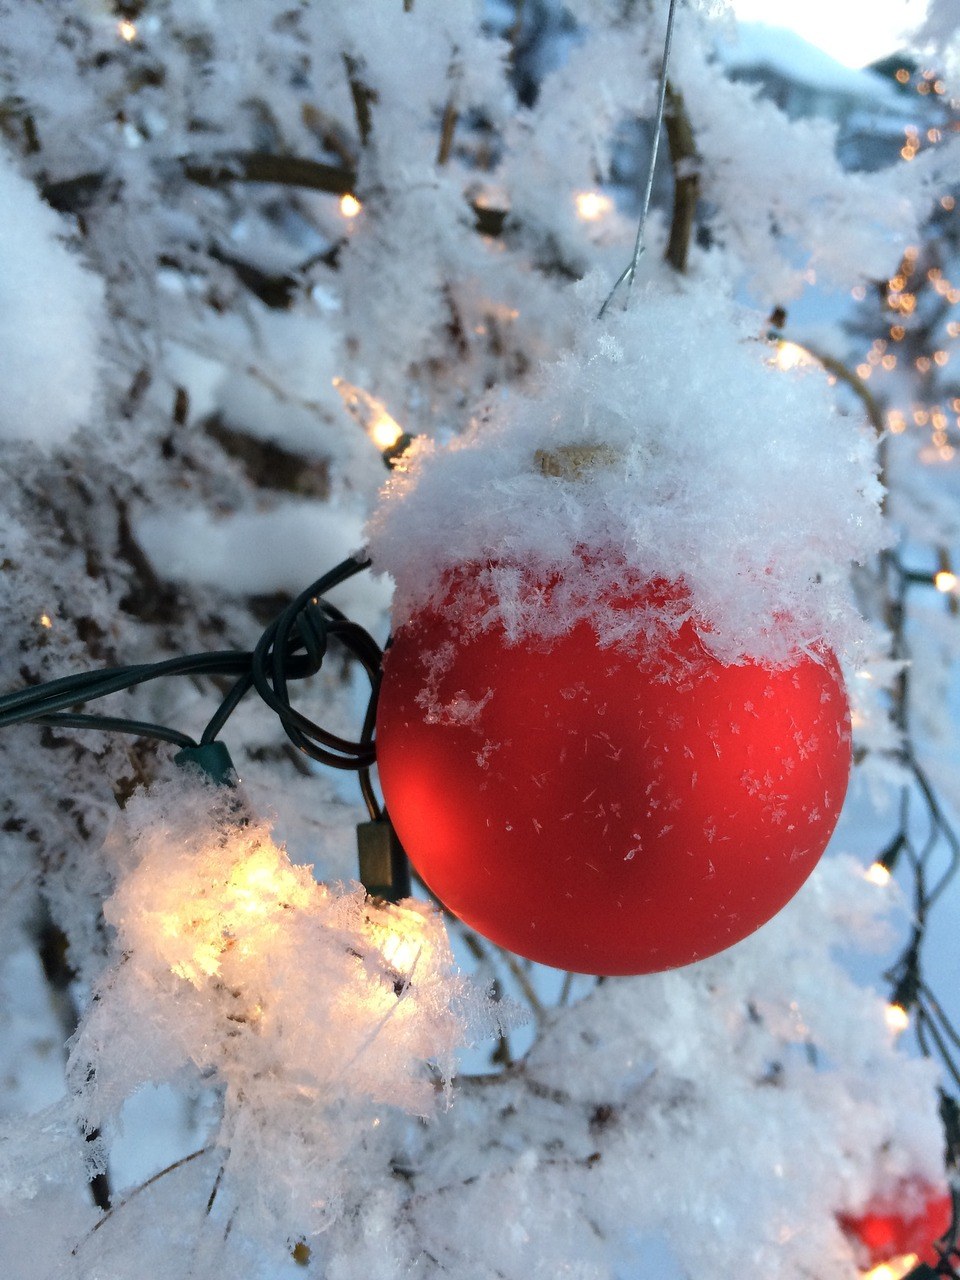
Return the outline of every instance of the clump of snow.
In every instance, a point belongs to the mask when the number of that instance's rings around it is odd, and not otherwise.
[[[879,951],[907,914],[894,888],[870,886],[854,859],[838,856],[823,860],[805,889],[767,926],[736,947],[687,970],[604,984],[548,1028],[529,1056],[526,1073],[543,1098],[564,1094],[568,1141],[573,1141],[578,1105],[594,1117],[592,1138],[604,1158],[596,1164],[591,1209],[599,1234],[616,1232],[628,1221],[642,1234],[662,1229],[679,1256],[681,1274],[770,1275],[855,1274],[852,1248],[843,1238],[834,1214],[858,1211],[907,1176],[942,1185],[941,1136],[935,1115],[936,1070],[929,1062],[906,1058],[886,1023],[883,997],[853,982],[835,956],[850,946]],[[528,1104],[516,1126],[536,1125],[535,1109]],[[537,1144],[528,1128],[521,1133],[534,1148]]]
[[[337,1217],[347,1164],[355,1162],[386,1109],[427,1117],[448,1101],[456,1049],[490,1018],[486,1002],[454,969],[444,930],[433,909],[411,900],[397,906],[374,906],[361,889],[323,886],[273,842],[268,827],[238,808],[237,793],[184,775],[133,798],[108,843],[118,863],[118,887],[103,911],[116,933],[116,959],[101,980],[73,1043],[69,1070],[82,1123],[90,1133],[115,1119],[125,1098],[147,1081],[221,1090],[223,1118],[213,1140],[224,1165],[222,1196],[237,1208],[238,1226],[262,1239],[295,1239],[325,1228]]]
[[[691,617],[705,645],[721,659],[787,660],[791,653],[826,643],[841,652],[860,628],[846,585],[849,562],[871,556],[881,539],[873,437],[856,421],[838,414],[822,373],[777,369],[760,315],[736,305],[707,284],[658,285],[636,293],[629,309],[594,322],[594,296],[585,289],[579,339],[571,352],[542,369],[537,386],[492,403],[448,446],[422,440],[389,483],[368,529],[374,565],[396,579],[395,624],[442,597],[452,572],[467,565],[496,605],[473,625],[503,624],[509,637],[560,635],[584,617],[593,623],[602,644],[628,644],[650,628],[651,618],[616,607],[617,588],[627,581],[666,580],[685,589],[654,621],[674,626]],[[593,449],[596,463],[564,473],[541,459],[573,445]]]
[[[305,586],[345,558],[358,552],[362,544],[362,521],[355,512],[314,500],[282,500],[268,510],[243,511],[219,517],[202,507],[142,511],[134,523],[136,538],[161,577],[201,585],[213,584],[236,594],[299,593]],[[365,628],[376,629],[389,602],[389,587],[363,574],[331,592],[331,599]]]
[[[903,108],[902,99],[891,81],[869,68],[857,69],[845,65],[789,28],[758,22],[743,22],[727,33],[730,38],[717,41],[717,52],[725,67],[734,70],[768,69],[792,81],[803,83],[862,103],[884,108]]]
[[[103,284],[64,243],[70,225],[41,200],[33,185],[18,172],[9,157],[0,149],[0,357],[0,367],[4,372],[3,396],[0,402],[0,439],[31,441],[47,450],[61,445],[78,427],[89,422],[95,408],[100,372],[100,340],[104,322]]]
[[[815,281],[846,289],[852,280],[884,278],[906,245],[918,235],[919,222],[930,201],[919,172],[886,169],[873,173],[845,171],[836,154],[837,124],[823,119],[792,120],[753,85],[729,81],[719,66],[710,61],[699,38],[683,38],[682,27],[674,56],[675,74],[683,88],[684,106],[695,134],[702,197],[717,207],[711,228],[718,244],[742,264],[753,296],[773,305],[787,303]]]

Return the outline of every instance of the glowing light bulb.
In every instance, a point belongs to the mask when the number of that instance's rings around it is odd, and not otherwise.
[[[862,1280],[902,1280],[919,1264],[919,1257],[915,1254],[908,1254],[895,1257],[870,1269],[862,1275]]]
[[[613,205],[612,199],[604,193],[593,191],[586,191],[575,194],[575,201],[577,216],[584,221],[597,221],[612,209]]]
[[[347,193],[342,196],[339,205],[340,211],[343,216],[349,219],[355,218],[362,211],[362,204],[353,194]]]
[[[401,441],[405,434],[404,430],[389,413],[384,404],[362,389],[339,377],[334,377],[333,383],[350,415],[357,421],[380,450],[385,453],[394,449]]]
[[[209,977],[219,974],[225,957],[230,953],[245,958],[265,955],[281,927],[286,913],[293,908],[306,908],[317,890],[308,874],[290,864],[278,847],[266,844],[247,854],[240,853],[226,876],[212,881],[205,891],[186,896],[175,908],[158,913],[156,920],[172,972],[199,988]],[[242,831],[234,837],[242,841]]]
[[[899,1035],[908,1028],[910,1021],[908,1012],[902,1005],[890,1003],[886,1006],[885,1019],[888,1029],[895,1034]]]
[[[957,588],[958,582],[957,575],[950,571],[942,570],[936,573],[934,580],[934,584],[937,590],[945,594],[953,593]]]
[[[864,871],[864,878],[869,882],[879,887],[887,886],[892,878],[890,870],[880,862],[876,861]]]
[[[797,367],[808,366],[813,362],[808,352],[800,345],[790,341],[784,340],[778,342],[776,354],[771,363],[775,364],[777,368],[785,371]]]
[[[137,38],[138,32],[135,23],[128,19],[121,19],[117,25],[117,32],[120,38],[126,42],[131,43]]]
[[[389,970],[408,981],[423,962],[430,963],[435,951],[435,915],[422,907],[388,904],[370,911],[367,920],[370,938]]]
[[[388,965],[403,975],[409,975],[415,967],[423,946],[422,940],[394,932],[387,935],[380,947],[380,951]]]
[[[41,626],[46,629],[52,628],[53,624],[52,620],[48,614],[44,613],[40,615],[39,622]]]

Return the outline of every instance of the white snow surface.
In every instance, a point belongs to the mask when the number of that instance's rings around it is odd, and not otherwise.
[[[357,513],[316,501],[285,499],[268,509],[238,512],[218,517],[205,508],[145,510],[135,522],[136,537],[161,577],[199,585],[214,585],[238,594],[298,593],[321,573],[362,548],[362,522]],[[377,629],[390,596],[389,584],[361,575],[330,593],[334,602],[367,629]]]
[[[45,450],[60,446],[81,425],[89,424],[95,411],[100,374],[100,343],[104,323],[103,280],[86,269],[79,255],[67,246],[70,224],[41,200],[33,184],[23,177],[0,146],[0,370],[3,376],[3,393],[0,399],[0,439],[32,441]]]
[[[745,22],[737,25],[729,34],[729,38],[718,40],[717,51],[724,65],[730,69],[768,68],[791,80],[855,99],[874,107],[902,109],[903,99],[889,81],[872,70],[847,67],[791,29],[764,22]]]
[[[475,566],[497,601],[479,625],[501,620],[512,640],[528,634],[550,637],[589,617],[602,644],[636,641],[650,619],[638,612],[626,632],[623,611],[611,612],[607,599],[625,577],[682,583],[688,595],[667,624],[692,616],[708,649],[727,662],[752,656],[776,662],[824,642],[843,652],[860,634],[845,582],[849,561],[868,558],[882,541],[871,437],[857,420],[839,415],[823,374],[777,369],[760,315],[744,310],[705,284],[655,285],[636,293],[626,313],[612,308],[600,323],[592,319],[594,297],[584,296],[580,337],[573,351],[543,368],[536,388],[497,400],[477,414],[466,434],[445,446],[423,440],[387,485],[367,531],[375,568],[391,574],[397,585],[393,623],[399,624],[445,592],[448,574],[459,566]],[[604,460],[577,479],[542,474],[534,455],[572,445],[604,445]],[[537,587],[559,577],[549,608],[538,607]]]

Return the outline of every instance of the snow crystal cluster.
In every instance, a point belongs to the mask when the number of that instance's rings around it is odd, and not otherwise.
[[[4,688],[97,667],[252,646],[281,592],[296,591],[368,536],[381,581],[345,583],[337,604],[378,631],[391,576],[399,622],[443,599],[458,573],[470,622],[541,642],[587,618],[604,644],[632,646],[689,618],[721,660],[788,661],[795,649],[848,651],[861,632],[846,589],[849,561],[870,559],[881,542],[873,439],[836,406],[862,407],[818,369],[779,369],[767,316],[803,293],[784,331],[801,340],[813,278],[847,291],[890,277],[927,206],[957,180],[955,140],[900,163],[897,114],[886,169],[849,173],[836,156],[833,124],[789,117],[725,71],[708,0],[680,5],[670,77],[695,150],[675,170],[661,147],[646,245],[628,308],[596,312],[633,245],[667,6],[614,0],[381,0],[279,6],[267,0],[153,0],[145,5],[0,3],[0,72],[5,158],[0,157],[0,465]],[[891,897],[845,862],[827,862],[783,915],[731,952],[678,973],[598,984],[530,969],[464,931],[479,976],[527,999],[536,1031],[486,1045],[448,1110],[456,1048],[498,1020],[458,974],[435,916],[415,904],[379,909],[337,880],[352,873],[356,791],[311,772],[261,705],[248,699],[225,731],[259,810],[278,809],[273,834],[226,793],[164,775],[169,745],[60,725],[11,727],[0,736],[0,1043],[0,1275],[15,1280],[210,1280],[315,1275],[323,1280],[662,1280],[665,1275],[853,1279],[859,1262],[836,1222],[906,1177],[942,1178],[934,1071],[897,1050],[878,995],[848,979],[832,952],[870,941]],[[222,693],[202,677],[119,692],[103,710],[199,734]],[[367,390],[418,441],[362,532],[384,472],[377,448],[343,412],[334,378]],[[957,541],[956,493],[931,504],[928,478],[909,493],[888,440],[889,514],[925,543]],[[916,706],[940,761],[953,633],[931,627],[917,647]],[[334,654],[300,695],[325,727],[352,739],[365,705]],[[906,779],[881,664],[859,664],[871,697],[867,733],[895,802]],[[664,267],[674,181],[696,171],[700,193],[685,275]],[[955,0],[932,0],[921,42],[957,77]],[[655,611],[608,607],[652,579],[674,584]],[[820,351],[855,368],[862,355],[831,315]],[[109,1212],[87,1183],[91,1159],[111,1186]],[[860,594],[881,618],[890,599],[880,581]],[[127,808],[104,848],[117,799]],[[322,885],[298,864],[316,857]]]
[[[404,1159],[414,1178],[409,1195],[395,1204],[400,1231],[378,1216],[357,1240],[338,1224],[329,1240],[330,1274],[340,1280],[400,1280],[418,1261],[424,1275],[539,1280],[570,1275],[598,1280],[627,1275],[652,1280],[670,1276],[856,1276],[857,1251],[842,1232],[836,1215],[856,1212],[908,1176],[940,1186],[940,1130],[930,1100],[936,1074],[929,1063],[904,1059],[886,1022],[883,999],[850,980],[835,955],[846,947],[881,948],[900,909],[895,895],[867,883],[854,860],[839,858],[822,863],[803,892],[771,924],[736,948],[684,971],[604,983],[572,1007],[546,1021],[526,1061],[492,1088],[490,1080],[462,1081],[456,1106],[419,1134]],[[477,1223],[494,1221],[498,1231],[477,1233]]]
[[[710,284],[660,285],[638,292],[627,310],[592,319],[595,289],[583,302],[583,321],[575,349],[543,368],[536,387],[492,401],[463,436],[444,446],[423,440],[389,484],[368,529],[375,567],[396,580],[395,623],[443,597],[452,571],[463,565],[496,603],[463,623],[483,627],[499,621],[512,641],[525,634],[549,638],[588,617],[603,644],[634,641],[614,600],[625,584],[662,580],[684,589],[671,617],[659,610],[657,624],[693,618],[704,644],[724,661],[750,657],[778,661],[826,642],[841,651],[858,632],[846,585],[849,562],[870,556],[880,544],[879,485],[874,472],[874,441],[854,420],[839,414],[822,375],[776,368],[776,347],[765,338],[761,317],[732,303]],[[652,625],[646,611],[633,614],[636,629]]]
[[[263,823],[249,817],[233,791],[178,777],[133,798],[110,840],[118,866],[118,884],[103,913],[116,932],[116,959],[103,975],[73,1043],[69,1070],[81,1123],[89,1133],[108,1129],[125,1099],[146,1082],[220,1091],[223,1118],[212,1140],[223,1164],[222,1194],[245,1232],[268,1239],[309,1236],[331,1224],[341,1209],[346,1163],[359,1161],[386,1108],[426,1117],[447,1102],[456,1049],[492,1021],[484,1000],[454,971],[444,929],[432,909],[412,901],[398,906],[373,906],[360,888],[333,888],[317,883],[308,868],[293,865]]]
[[[41,200],[33,184],[20,174],[4,148],[0,147],[0,344],[4,374],[3,396],[0,405],[0,439],[31,441],[47,449],[62,443],[78,426],[90,424],[96,402],[101,357],[99,345],[104,323],[102,279],[86,269],[80,257],[66,246],[70,225]]]

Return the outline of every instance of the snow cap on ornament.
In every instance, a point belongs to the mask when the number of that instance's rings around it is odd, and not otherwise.
[[[870,437],[834,410],[825,381],[776,369],[758,317],[700,288],[667,296],[639,295],[630,311],[582,328],[578,348],[543,370],[537,387],[480,414],[463,436],[445,448],[421,442],[390,482],[369,530],[374,565],[396,579],[395,635],[385,659],[377,732],[380,774],[388,809],[415,868],[443,902],[486,937],[534,960],[577,971],[622,975],[672,968],[714,954],[755,930],[793,896],[824,850],[842,804],[850,762],[848,706],[835,656],[858,634],[845,580],[849,561],[870,555],[879,543],[878,489]]]

